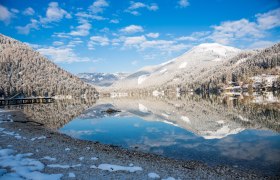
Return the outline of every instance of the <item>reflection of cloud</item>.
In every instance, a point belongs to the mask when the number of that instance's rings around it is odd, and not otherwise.
[[[157,128],[153,127],[147,127],[146,130],[147,132],[152,133],[158,133],[161,131]]]
[[[244,128],[237,128],[233,129],[228,127],[230,126],[222,126],[221,128],[213,131],[210,130],[208,131],[201,132],[202,137],[206,139],[220,139],[228,136],[233,134],[237,134],[244,130]]]
[[[139,126],[140,128],[140,124],[138,123],[134,123],[133,126],[138,128]]]
[[[276,148],[272,147],[272,145],[270,141],[266,139],[256,139],[252,141],[244,142],[240,141],[240,139],[236,139],[233,137],[228,137],[223,139],[216,144],[220,151],[221,151],[222,155],[236,159],[245,160],[249,160],[262,159],[266,161],[267,162],[280,163],[280,150]]]
[[[94,130],[61,130],[61,132],[68,135],[73,137],[78,138],[84,135],[91,135],[95,134]]]
[[[84,135],[88,136],[100,133],[107,133],[108,131],[103,130],[99,129],[95,129],[93,130],[61,130],[61,132],[70,136],[77,138],[81,138],[81,136],[86,136]]]

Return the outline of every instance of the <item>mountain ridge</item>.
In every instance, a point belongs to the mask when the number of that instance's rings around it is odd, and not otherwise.
[[[26,97],[35,96],[55,96],[66,97],[64,96],[79,97],[86,96],[88,95],[94,97],[98,94],[96,90],[93,86],[87,84],[82,81],[77,77],[70,73],[64,70],[55,64],[27,45],[21,42],[7,36],[0,34],[0,72],[1,70],[0,79],[1,82],[0,87],[0,96],[11,97],[19,93]]]
[[[82,80],[90,84],[102,87],[107,87],[111,85],[115,82],[124,78],[129,74],[127,73],[121,73],[123,72],[115,73],[102,73],[95,72],[91,73],[78,73],[77,76]]]
[[[176,77],[185,75],[195,71],[200,71],[205,68],[209,68],[221,63],[226,60],[241,52],[241,50],[233,47],[221,45],[217,43],[205,43],[194,47],[180,56],[172,59],[169,61],[162,63],[158,65],[144,67],[133,73],[128,76],[122,80],[114,82],[111,87],[115,89],[122,89],[145,88],[163,84],[171,80],[176,81]]]

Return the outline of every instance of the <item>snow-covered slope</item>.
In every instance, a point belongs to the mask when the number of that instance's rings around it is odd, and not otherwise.
[[[99,86],[109,86],[111,85],[116,81],[120,80],[124,78],[129,74],[125,73],[116,73],[112,74],[108,73],[81,73],[76,75],[82,80],[88,83]]]
[[[232,57],[241,51],[236,48],[222,45],[215,43],[206,43],[194,47],[182,55],[178,57],[164,63],[158,65],[145,67],[117,82],[112,85],[113,88],[124,89],[131,88],[138,88],[161,85],[165,83],[172,84],[189,81],[190,82],[196,77],[202,75],[207,70],[214,67]]]

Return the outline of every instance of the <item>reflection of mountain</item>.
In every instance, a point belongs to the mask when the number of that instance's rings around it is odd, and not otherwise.
[[[96,104],[94,99],[90,100],[81,99],[77,100],[58,101],[50,104],[36,104],[20,106],[13,106],[9,109],[19,109],[31,119],[44,124],[47,128],[57,129],[66,124],[76,117],[83,119],[103,118],[110,115],[102,112],[110,107],[122,110],[122,112],[109,116],[117,116],[126,117],[134,115],[142,118],[148,121],[159,121],[183,128],[207,139],[215,139],[222,138],[231,134],[236,134],[248,128],[263,129],[270,129],[279,132],[280,130],[279,124],[280,118],[279,97],[269,95],[269,99],[274,99],[275,103],[260,104],[255,102],[256,97],[243,96],[238,99],[234,98],[222,97],[214,96],[207,99],[203,99],[197,96],[187,96],[180,99],[171,99],[149,98],[135,99],[129,98],[112,99],[110,98],[98,100]]]
[[[8,109],[16,110],[20,110],[31,120],[44,124],[45,127],[53,129],[58,129],[62,127],[63,126],[82,113],[94,104],[96,100],[94,99],[88,100],[90,99],[73,99],[71,100],[65,100],[55,101],[55,103],[45,104],[34,104],[18,106],[5,107]]]
[[[97,104],[112,104],[114,107],[123,111],[119,116],[126,116],[135,115],[149,121],[160,121],[184,128],[207,139],[217,139],[225,137],[231,134],[236,134],[248,128],[269,129],[279,131],[279,123],[280,111],[274,108],[265,107],[258,105],[242,104],[242,102],[234,107],[229,105],[235,102],[219,99],[222,97],[216,97],[207,100],[195,97],[186,97],[180,100],[170,100],[148,99],[102,99],[98,100]],[[96,111],[94,107],[92,110],[88,110],[83,116],[95,118],[94,113],[90,114],[91,111]],[[230,106],[225,106],[226,104]]]

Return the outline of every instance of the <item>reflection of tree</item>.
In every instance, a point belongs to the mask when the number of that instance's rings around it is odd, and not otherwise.
[[[74,99],[70,100],[58,100],[53,103],[45,104],[34,104],[18,106],[15,106],[5,107],[14,110],[21,110],[26,116],[34,121],[44,124],[45,127],[54,129],[58,129],[60,128],[79,115],[94,104],[96,100],[94,99]]]
[[[266,101],[265,98],[260,98],[265,101],[256,103],[256,96],[240,96],[237,98],[233,98],[225,97],[222,99],[218,95],[216,98],[223,102],[224,105],[231,111],[237,115],[232,119],[235,121],[243,125],[243,126],[247,126],[257,128],[265,128],[263,127],[279,132],[280,130],[280,97],[275,94],[275,95],[271,97],[270,102]]]
[[[161,97],[133,97],[113,99],[102,99],[98,100],[97,104],[112,104],[117,108],[129,112],[146,120],[152,121],[159,120],[165,122],[172,123],[190,131],[205,137],[206,138],[223,137],[227,135],[237,133],[247,128],[264,129],[270,129],[279,132],[279,121],[280,117],[279,104],[258,104],[252,103],[252,97],[243,98],[243,100],[239,100],[234,98],[225,98],[221,96],[213,96],[203,97],[195,95],[192,96],[186,95],[179,98]]]

